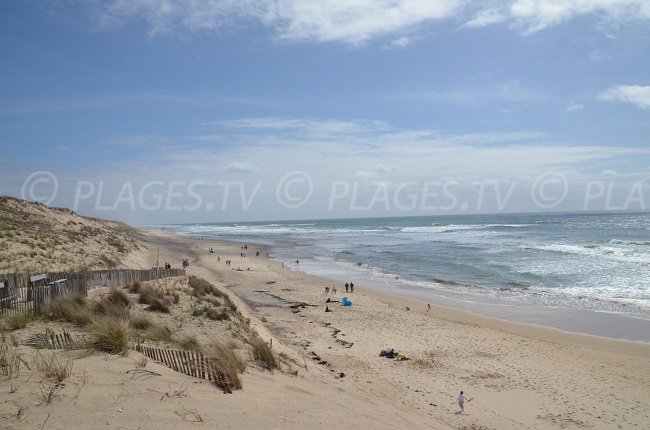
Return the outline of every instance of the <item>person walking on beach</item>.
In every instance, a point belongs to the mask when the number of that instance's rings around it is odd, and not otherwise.
[[[350,293],[353,293],[354,291],[354,285],[351,281],[350,283]]]
[[[458,403],[461,409],[458,413],[460,413],[464,412],[464,403],[466,402],[470,402],[472,399],[472,397],[469,397],[465,396],[463,391],[461,391],[459,396],[458,399]]]
[[[336,287],[337,286],[333,285],[332,290],[332,294],[336,294]]]
[[[431,305],[429,304],[427,304],[427,312],[431,311]]]
[[[348,293],[349,291],[349,283],[346,283],[345,286],[345,292]]]

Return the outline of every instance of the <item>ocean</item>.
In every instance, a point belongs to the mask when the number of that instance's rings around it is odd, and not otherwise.
[[[575,213],[571,214],[513,214],[413,217],[171,225],[164,227],[183,234],[229,240],[241,243],[257,243],[273,246],[272,258],[285,262],[288,267],[344,282],[351,281],[358,286],[367,286],[392,293],[408,295],[426,301],[455,306],[507,318],[513,315],[513,308],[532,307],[536,309],[577,310],[620,315],[650,322],[650,214]],[[526,322],[545,323],[539,318],[515,318]]]

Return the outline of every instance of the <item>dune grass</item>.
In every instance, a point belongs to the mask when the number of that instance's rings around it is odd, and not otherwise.
[[[131,316],[130,321],[130,325],[133,329],[138,330],[145,330],[151,327],[152,323],[150,319],[145,315],[134,315],[136,316]]]
[[[178,340],[177,343],[181,349],[189,351],[202,352],[203,348],[197,337],[194,335],[185,335]]]
[[[12,330],[22,329],[26,327],[34,318],[33,312],[19,312],[3,317],[4,325],[7,329]]]
[[[20,376],[20,368],[22,364],[29,369],[30,367],[23,357],[24,355],[18,348],[16,345],[12,346],[2,343],[0,346],[0,369],[3,375],[12,378]]]
[[[150,286],[141,286],[139,292],[138,303],[150,305],[149,306],[148,310],[156,312],[166,313],[170,313],[169,305],[165,296],[162,292],[157,289]]]
[[[40,372],[44,377],[59,383],[61,383],[71,375],[73,367],[73,361],[69,358],[63,361],[59,359],[55,353],[43,354],[37,349],[32,357],[33,368]]]
[[[113,354],[125,356],[129,353],[129,333],[127,325],[124,321],[120,321],[109,317],[104,317],[94,321],[90,328],[93,337],[92,344],[95,349]]]
[[[166,326],[152,323],[145,333],[144,337],[155,342],[173,342],[173,335],[170,329]]]
[[[219,377],[216,384],[226,392],[231,392],[232,389],[242,389],[241,379],[238,375],[246,370],[246,362],[232,349],[220,342],[215,340],[210,345],[207,353],[211,360],[210,361],[214,371]]]
[[[224,292],[204,279],[193,276],[190,276],[188,280],[189,285],[192,289],[192,295],[199,298],[203,298],[207,295],[211,295],[221,299],[223,303],[223,305],[234,311],[237,309],[236,305],[232,302],[228,294]]]
[[[254,360],[262,367],[268,370],[272,370],[279,367],[279,363],[277,357],[268,344],[259,338],[255,338],[250,342],[251,350],[251,354]]]
[[[156,298],[152,298],[149,304],[149,306],[148,310],[155,312],[166,313],[170,313],[170,309],[166,302],[162,299]]]

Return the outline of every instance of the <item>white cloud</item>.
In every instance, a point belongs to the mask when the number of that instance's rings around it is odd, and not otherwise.
[[[577,103],[576,104],[572,104],[565,109],[566,112],[572,112],[579,111],[584,109],[584,105]]]
[[[459,0],[249,0],[215,0],[193,1],[155,0],[114,0],[110,3],[101,5],[99,11],[101,21],[108,24],[119,23],[127,19],[144,19],[149,25],[151,35],[177,31],[211,31],[234,27],[240,23],[248,21],[259,22],[273,29],[278,39],[289,41],[343,42],[358,45],[374,38],[399,32],[433,20],[443,19],[453,16],[460,4]]]
[[[650,3],[646,0],[517,0],[510,7],[510,14],[516,26],[523,28],[526,33],[533,33],[548,27],[562,23],[583,15],[598,13],[614,19],[650,18]]]
[[[487,9],[478,12],[470,21],[467,22],[462,26],[470,28],[478,28],[503,22],[507,19],[507,16],[502,12],[497,9]]]
[[[233,162],[228,165],[226,170],[231,172],[250,173],[258,172],[259,168],[255,165],[251,163],[245,162]]]
[[[282,0],[273,2],[263,20],[275,27],[280,39],[296,41],[341,41],[353,44],[363,43],[373,38],[405,30],[433,20],[443,19],[453,16],[460,4],[457,0],[331,0]]]
[[[620,85],[611,88],[599,94],[599,99],[607,101],[618,101],[631,103],[641,108],[646,109],[650,108],[650,86],[630,85]]]
[[[235,30],[247,25],[262,25],[272,30],[275,39],[290,42],[339,42],[359,46],[379,37],[393,36],[391,42],[384,46],[402,47],[411,42],[413,33],[426,25],[443,20],[462,20],[465,28],[476,28],[505,23],[525,34],[534,33],[584,15],[593,15],[607,20],[624,22],[632,20],[650,19],[650,3],[646,0],[495,0],[487,2],[474,0],[189,0],[113,0],[109,2],[96,2],[100,22],[110,26],[129,20],[139,20],[147,22],[151,36],[167,33]],[[408,32],[411,36],[393,37]]]
[[[460,201],[471,201],[476,195],[475,183],[521,183],[526,194],[512,199],[516,210],[540,209],[529,205],[530,194],[524,185],[547,171],[576,172],[572,177],[615,168],[622,171],[614,180],[618,183],[636,171],[624,162],[631,159],[636,166],[647,166],[650,149],[639,147],[586,146],[554,141],[551,137],[535,131],[456,133],[428,129],[424,130],[402,129],[381,122],[346,120],[243,118],[223,125],[211,124],[227,144],[216,147],[210,142],[186,147],[179,151],[149,151],[118,162],[107,161],[89,172],[83,167],[66,170],[60,195],[71,206],[75,180],[101,181],[108,184],[101,200],[109,204],[119,196],[119,185],[129,181],[137,192],[154,181],[164,185],[150,190],[147,197],[182,191],[183,197],[174,198],[174,204],[195,205],[191,191],[202,196],[201,208],[213,205],[214,210],[139,212],[135,214],[124,208],[124,216],[136,217],[146,224],[159,220],[170,222],[194,222],[215,220],[298,219],[349,216],[385,216],[382,203],[368,213],[352,212],[349,199],[332,209],[328,206],[334,183],[344,182],[350,186],[348,197],[362,205],[384,188],[422,194],[423,184],[433,181],[457,181]],[[287,175],[298,170],[304,172],[313,180],[313,197],[303,209],[289,210],[277,202],[277,187]],[[4,193],[19,193],[21,183],[12,178],[27,177],[24,173],[13,171],[9,165],[7,172],[0,169],[0,179],[10,173],[2,184],[9,188]],[[342,123],[355,132],[314,134],[301,128],[300,124],[308,124],[310,129],[327,130],[334,123]],[[88,198],[81,207],[91,211],[95,200]],[[108,217],[107,213],[95,212],[94,215]],[[177,182],[183,185],[172,189],[171,184]],[[113,212],[111,218],[119,217],[121,213]],[[275,143],[261,146],[260,141]],[[575,203],[582,205],[583,195]],[[413,188],[400,188],[411,183]],[[648,177],[644,170],[641,179]]]
[[[310,134],[325,134],[358,133],[388,128],[389,127],[385,122],[379,121],[366,121],[360,120],[352,121],[330,120],[314,120],[289,118],[263,117],[261,118],[245,118],[230,120],[217,121],[212,125],[229,128],[256,130],[295,131]]]
[[[404,36],[391,40],[385,47],[387,49],[391,49],[404,48],[411,44],[413,40],[413,38]]]
[[[494,7],[494,1],[489,8],[483,9],[476,13],[473,18],[465,23],[463,27],[482,27],[508,21],[512,28],[518,29],[525,34],[531,34],[585,15],[593,15],[612,21],[622,22],[643,19],[650,19],[650,3],[646,0],[517,0],[513,1],[501,1],[499,6]]]

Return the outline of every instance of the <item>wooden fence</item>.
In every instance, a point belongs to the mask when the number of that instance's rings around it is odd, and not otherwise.
[[[38,283],[30,283],[30,274],[19,273],[0,275],[0,317],[10,315],[25,313],[31,313],[38,314],[42,306],[48,305],[58,298],[71,294],[78,294],[86,296],[88,288],[94,286],[119,287],[127,285],[131,283],[148,281],[170,277],[185,276],[185,271],[181,269],[156,269],[144,270],[117,269],[113,270],[107,270],[80,272],[50,272],[45,274],[49,282],[44,285],[38,285]],[[56,282],[61,280],[67,280],[64,282]]]
[[[46,329],[45,333],[38,333],[33,335],[24,342],[23,345],[31,346],[38,349],[48,349],[52,350],[61,349],[68,350],[79,349],[88,347],[88,343],[82,335],[82,341],[75,340],[72,335],[64,330],[62,333],[55,333],[49,329]]]
[[[172,369],[177,372],[198,378],[207,380],[214,383],[226,393],[232,393],[232,390],[241,388],[238,382],[234,381],[223,369],[219,362],[214,358],[204,356],[202,353],[191,351],[166,349],[151,347],[138,343],[135,350],[146,356]]]

